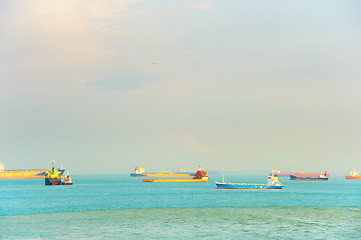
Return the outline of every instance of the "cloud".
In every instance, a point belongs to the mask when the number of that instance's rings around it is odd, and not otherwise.
[[[87,82],[92,82],[102,77],[104,73],[99,70],[109,62],[114,62],[115,55],[107,41],[109,35],[121,34],[116,23],[122,19],[128,5],[136,1],[130,0],[116,0],[112,1],[102,0],[87,1],[83,0],[71,1],[48,1],[44,0],[26,1],[16,0],[6,4],[2,9],[0,6],[0,30],[3,34],[0,37],[1,44],[0,49],[1,54],[0,59],[0,96],[8,96],[14,94],[20,95],[27,94],[52,93],[62,91],[78,92],[83,90]]]
[[[212,151],[209,148],[201,144],[194,139],[192,135],[188,132],[183,135],[183,138],[187,146],[192,149],[200,153],[209,153]]]
[[[186,6],[188,6],[190,8],[204,10],[211,10],[212,8],[209,3],[211,1],[207,0],[209,1],[205,0],[202,0],[204,1],[193,2],[191,3],[187,3]]]
[[[129,91],[138,90],[143,88],[147,86],[148,84],[153,83],[158,81],[160,80],[155,77],[132,73],[133,74],[124,75],[113,77],[108,78],[100,79],[94,82],[90,83],[87,84],[88,87],[97,91]]]

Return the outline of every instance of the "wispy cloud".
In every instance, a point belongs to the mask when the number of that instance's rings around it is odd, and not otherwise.
[[[212,8],[210,4],[210,1],[208,0],[202,0],[204,1],[200,1],[188,3],[185,5],[188,6],[190,8],[198,9],[203,10],[211,10]]]
[[[27,94],[50,93],[65,91],[77,92],[85,89],[86,83],[100,78],[104,73],[93,74],[107,62],[113,62],[115,54],[109,45],[104,43],[109,35],[120,34],[129,34],[120,31],[117,23],[123,19],[123,15],[129,4],[136,2],[132,0],[115,0],[111,1],[101,0],[87,1],[83,0],[71,1],[56,1],[36,0],[31,2],[23,1],[14,1],[0,8],[0,32],[2,32],[0,50],[3,54],[0,58],[1,71],[0,96],[7,96],[13,93],[23,92]]]
[[[183,138],[187,146],[193,150],[198,152],[201,153],[209,153],[212,151],[209,148],[200,143],[196,140],[195,141],[194,137],[188,132],[183,135]]]
[[[127,91],[138,90],[143,88],[147,86],[148,84],[153,83],[159,81],[156,77],[143,75],[134,73],[135,74],[131,73],[133,74],[130,74],[118,76],[108,78],[100,79],[94,82],[86,84],[91,88],[97,91]]]

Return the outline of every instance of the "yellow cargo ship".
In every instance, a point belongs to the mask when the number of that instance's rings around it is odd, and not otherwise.
[[[23,179],[44,178],[46,173],[47,169],[18,169],[6,170],[4,169],[4,165],[0,163],[0,179]]]
[[[146,182],[208,182],[209,177],[207,172],[203,169],[199,168],[199,170],[195,173],[193,178],[189,179],[190,178],[186,179],[144,179],[141,181]]]

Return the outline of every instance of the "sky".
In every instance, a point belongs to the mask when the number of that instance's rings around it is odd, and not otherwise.
[[[5,0],[0,2],[0,160],[6,169],[29,168],[50,168],[52,159],[77,174],[106,174],[129,173],[139,164],[149,172],[180,169],[195,170],[200,165],[208,171],[235,171],[252,172],[279,169],[283,171],[327,171],[346,173],[352,168],[361,169],[361,18],[359,1],[235,0],[220,1],[210,0],[181,1],[153,0],[76,0],[72,1],[26,0]]]

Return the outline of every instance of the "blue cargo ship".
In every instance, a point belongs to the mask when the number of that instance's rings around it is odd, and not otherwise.
[[[328,181],[329,178],[324,175],[319,175],[318,177],[306,176],[307,177],[303,176],[290,175],[290,180],[308,181]]]
[[[266,184],[262,184],[242,183],[228,183],[224,182],[224,176],[222,182],[215,182],[217,190],[218,189],[269,189],[274,190],[281,189],[284,187],[283,186],[278,180],[277,176],[269,176],[268,179],[268,183]]]

